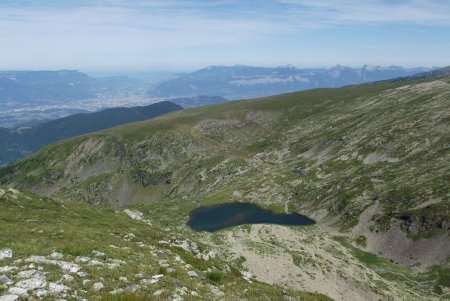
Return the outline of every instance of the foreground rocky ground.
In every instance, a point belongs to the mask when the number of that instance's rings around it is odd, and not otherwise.
[[[36,197],[11,189],[1,189],[0,206],[1,227],[0,252],[0,300],[135,300],[260,300],[262,295],[271,300],[330,300],[325,294],[336,300],[438,300],[444,296],[435,292],[436,288],[445,289],[446,275],[420,273],[354,248],[339,237],[332,236],[318,226],[298,227],[287,227],[275,225],[246,225],[213,233],[193,233],[185,224],[187,216],[178,204],[169,204],[143,208],[114,211]],[[159,210],[167,212],[169,217],[177,216],[172,225],[167,226],[165,221],[168,217],[159,217]],[[325,295],[303,292],[306,291],[319,292]]]
[[[296,291],[278,286],[267,285],[257,280],[242,264],[243,258],[234,259],[226,254],[220,245],[202,243],[196,233],[191,233],[184,224],[174,223],[174,227],[163,227],[158,220],[149,221],[142,212],[135,210],[114,211],[76,204],[60,202],[52,199],[43,199],[11,189],[0,189],[0,215],[1,219],[0,258],[0,300],[135,300],[258,300],[262,296],[276,300],[330,300],[323,295]]]

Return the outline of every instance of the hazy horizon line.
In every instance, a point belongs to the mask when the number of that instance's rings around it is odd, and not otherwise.
[[[433,69],[442,68],[449,65],[407,65],[385,64],[357,64],[353,65],[347,64],[318,65],[300,66],[292,64],[268,65],[236,64],[219,64],[215,65],[206,65],[202,67],[192,68],[171,68],[163,69],[159,68],[131,69],[97,69],[75,68],[34,68],[0,69],[0,72],[46,72],[69,71],[76,71],[87,74],[131,73],[185,73],[192,72],[213,67],[239,67],[239,66],[251,68],[253,67],[258,68],[293,68],[301,70],[304,69],[330,69],[338,67],[357,69],[360,69],[368,66],[385,68],[396,67],[407,69],[415,69],[422,68]]]

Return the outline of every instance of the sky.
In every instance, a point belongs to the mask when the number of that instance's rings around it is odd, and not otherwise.
[[[429,67],[450,65],[450,0],[274,0],[270,1],[246,0],[211,0],[195,1],[168,0],[162,1],[142,0],[0,0],[0,70],[39,70],[72,69],[94,72],[125,71],[182,71],[193,70],[211,65],[242,65],[276,66],[291,64],[297,67],[327,67],[339,64],[348,66],[377,65],[422,66]]]

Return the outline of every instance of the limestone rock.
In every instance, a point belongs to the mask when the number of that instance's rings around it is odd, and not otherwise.
[[[165,291],[161,289],[156,291],[153,293],[153,295],[158,296],[159,296]]]
[[[43,276],[44,274],[43,272],[32,269],[31,270],[27,270],[19,272],[17,275],[20,278],[30,278],[39,276]]]
[[[55,260],[50,260],[42,256],[31,256],[24,261],[29,262],[40,264],[45,264],[57,266],[61,268],[61,269],[70,273],[77,273],[81,268],[80,266],[76,264],[63,261]]]
[[[15,301],[19,299],[19,296],[17,295],[3,295],[5,296],[0,296],[0,301]]]
[[[151,279],[158,280],[164,277],[164,275],[162,274],[156,274],[158,275],[153,275],[151,278]]]
[[[122,293],[125,291],[123,289],[119,288],[117,289],[116,289],[112,291],[110,291],[110,294],[114,294],[113,295]]]
[[[181,295],[186,295],[188,292],[188,288],[186,287],[181,287],[183,288],[178,288],[176,291]]]
[[[172,297],[172,301],[182,301],[184,300],[180,295],[176,294],[175,293]]]
[[[82,263],[88,263],[91,259],[90,257],[84,256],[78,256],[75,258],[75,262]]]
[[[98,266],[96,267],[101,266],[103,265],[103,263],[97,260],[94,259],[90,261],[89,264],[91,266]]]
[[[50,293],[54,295],[58,295],[63,293],[69,290],[70,290],[70,288],[64,285],[55,283],[54,282],[50,282],[49,285],[49,289]]]
[[[96,251],[98,250],[93,250],[92,253],[95,257],[104,258],[106,258],[106,254],[102,252]]]
[[[98,291],[104,288],[104,287],[103,283],[99,282],[93,284],[93,289],[96,291]]]
[[[76,273],[79,277],[84,278],[88,276],[88,274],[87,273],[83,271],[80,271]]]
[[[39,298],[45,297],[49,295],[49,291],[45,289],[39,289],[35,291],[34,291],[33,295]]]
[[[0,252],[0,260],[2,260],[8,258],[12,258],[13,254],[12,250],[10,249],[1,249]]]
[[[185,240],[184,240],[180,242],[176,242],[174,245],[179,247],[183,249],[188,252],[192,253],[192,254],[196,255],[201,252],[200,251],[196,243]]]
[[[54,259],[63,259],[64,255],[63,257],[63,254],[56,252],[52,252],[50,255],[51,258]]]
[[[218,297],[223,296],[226,294],[217,287],[213,285],[212,286],[211,284],[210,289],[211,294]]]
[[[25,296],[29,295],[27,293],[27,289],[16,287],[11,287],[8,291],[9,293],[13,295]]]
[[[16,266],[3,266],[5,267],[0,267],[0,273],[5,273],[13,271],[18,269],[18,267]]]
[[[135,220],[141,221],[147,224],[147,225],[151,225],[151,222],[148,220],[144,219],[144,214],[141,212],[137,210],[135,210],[125,209],[124,212],[125,213],[131,218]]]
[[[144,278],[144,274],[140,272],[135,274],[135,278],[141,279]]]
[[[140,288],[138,287],[140,286],[136,285],[133,284],[128,286],[124,288],[123,287],[123,291],[130,292],[134,292],[138,290]]]
[[[61,279],[61,281],[67,281],[69,282],[74,280],[74,277],[68,274],[64,274]]]
[[[107,264],[108,268],[112,269],[120,267],[121,265],[125,265],[128,264],[124,261],[116,259],[108,259]]]
[[[32,290],[45,287],[47,283],[45,277],[41,276],[42,275],[38,275],[32,278],[20,281],[15,284],[15,287],[22,288],[28,290]]]
[[[124,236],[124,240],[129,241],[133,240],[133,238],[134,240],[136,236],[132,233],[129,233]]]
[[[244,279],[248,281],[252,278],[253,278],[253,276],[250,272],[246,271],[241,271],[241,275],[242,274]]]

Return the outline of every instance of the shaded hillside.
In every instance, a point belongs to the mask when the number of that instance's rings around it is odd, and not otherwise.
[[[148,95],[154,97],[183,97],[205,95],[218,95],[230,99],[241,99],[266,96],[315,88],[336,87],[364,83],[410,75],[429,70],[425,68],[413,68],[409,69],[395,66],[386,67],[365,65],[361,68],[352,68],[339,65],[328,69],[323,68],[309,69],[299,69],[292,66],[286,66],[271,68],[236,65],[237,66],[211,66],[191,73],[183,74],[157,84],[148,91]]]
[[[30,128],[8,129],[0,129],[0,164],[5,164],[21,158],[37,150],[43,146],[59,140],[79,135],[93,132],[130,122],[145,120],[170,112],[182,109],[179,105],[166,101],[147,106],[127,108],[115,108],[93,113],[81,113],[43,123]]]

